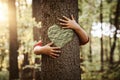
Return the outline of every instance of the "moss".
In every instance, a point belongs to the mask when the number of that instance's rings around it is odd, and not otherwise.
[[[61,47],[62,47],[70,41],[72,40],[73,36],[73,30],[69,29],[64,29],[59,26],[55,24],[49,28],[48,31],[48,36],[49,38],[56,46]]]

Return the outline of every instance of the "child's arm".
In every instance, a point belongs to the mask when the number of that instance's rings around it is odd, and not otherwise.
[[[68,18],[65,16],[63,16],[63,19],[59,19],[61,27],[62,26],[64,27],[62,28],[67,28],[72,29],[76,32],[79,37],[80,41],[81,46],[82,45],[86,44],[89,40],[89,36],[88,38],[87,34],[80,26],[75,20],[72,14],[71,17],[73,19]]]
[[[34,48],[34,53],[38,55],[40,54],[44,54],[49,56],[53,58],[57,58],[59,56],[59,52],[60,54],[61,52],[59,47],[52,47],[50,46],[54,43],[48,43],[48,44],[44,46],[38,45],[37,44]]]

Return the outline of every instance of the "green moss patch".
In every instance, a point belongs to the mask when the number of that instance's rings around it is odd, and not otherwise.
[[[73,36],[73,30],[69,29],[64,29],[59,26],[55,24],[49,28],[48,31],[48,36],[49,38],[56,46],[61,47],[62,47],[70,41],[72,40]]]

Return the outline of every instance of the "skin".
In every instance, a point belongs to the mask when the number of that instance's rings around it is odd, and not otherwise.
[[[53,58],[55,58],[59,57],[59,55],[61,52],[59,47],[52,47],[53,43],[51,43],[53,42],[49,43],[44,46],[37,46],[34,48],[34,52],[36,55],[43,54],[47,55]]]
[[[89,39],[86,32],[85,32],[75,20],[73,16],[74,15],[71,15],[71,19],[66,17],[67,16],[63,16],[63,19],[57,19],[60,21],[60,25],[64,28],[66,29],[70,29],[74,30],[77,34],[79,38],[80,42],[80,45],[82,45],[86,44],[89,40]]]
[[[58,19],[60,22],[60,26],[61,24],[62,28],[66,29],[70,29],[74,30],[77,34],[79,38],[80,42],[80,45],[82,45],[86,44],[89,40],[89,39],[86,33],[75,20],[73,16],[74,15],[71,15],[71,19],[65,16],[62,17],[64,18]],[[53,43],[51,43],[53,42],[49,43],[44,46],[38,46],[34,48],[34,53],[38,55],[40,54],[44,54],[49,56],[53,58],[56,58],[60,56],[58,55],[62,52],[61,51],[59,47],[52,47]]]

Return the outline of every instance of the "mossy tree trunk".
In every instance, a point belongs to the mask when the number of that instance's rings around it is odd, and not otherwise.
[[[74,32],[74,36],[72,40],[61,48],[62,52],[60,56],[56,59],[53,59],[45,55],[42,55],[42,68],[41,66],[42,74],[41,79],[44,80],[80,80],[80,59],[79,52],[80,54],[79,47],[79,41],[77,36]],[[40,33],[42,41],[43,41],[43,45],[44,45],[50,42],[50,39],[48,37],[47,31],[49,27],[55,24],[58,24],[59,26],[59,20],[58,22],[57,18],[62,18],[63,15],[70,17],[70,13],[71,15],[72,13],[77,21],[78,15],[78,0],[33,0],[33,7],[34,11],[33,12],[33,16],[34,14],[36,15],[35,17],[37,21],[41,21],[42,23],[41,33]]]

